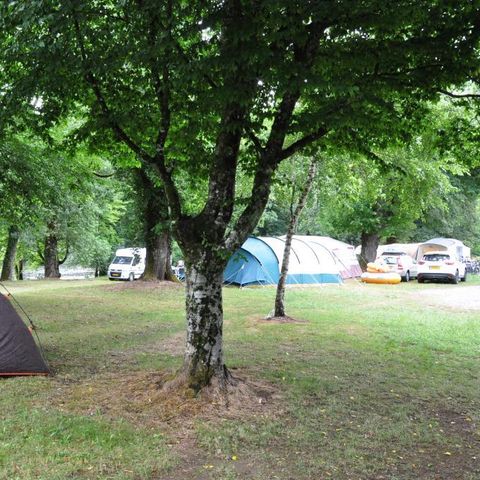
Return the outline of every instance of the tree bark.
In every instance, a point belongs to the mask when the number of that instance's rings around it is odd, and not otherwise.
[[[5,254],[3,261],[2,270],[0,277],[0,281],[15,280],[15,258],[19,240],[20,232],[17,226],[11,225],[9,228],[7,246]]]
[[[60,278],[61,276],[59,269],[60,263],[58,255],[58,239],[55,230],[55,226],[53,223],[49,223],[47,227],[48,227],[48,233],[45,239],[44,252],[44,276],[51,279]]]
[[[224,261],[212,261],[203,255],[201,259],[190,263],[187,259],[186,294],[187,333],[186,349],[184,360],[183,371],[188,387],[197,392],[210,383],[213,377],[218,381],[221,388],[225,387],[232,379],[224,363],[223,350],[223,314],[222,293]]]
[[[24,280],[24,273],[25,261],[23,258],[19,260],[19,261],[16,268],[18,281],[19,280]]]
[[[316,171],[316,159],[313,159],[310,164],[308,174],[297,205],[294,210],[292,205],[291,207],[292,211],[286,235],[281,271],[279,281],[277,286],[274,313],[274,317],[285,317],[285,289],[288,272],[292,240],[297,228],[298,222],[302,211],[305,206],[307,198],[312,186]]]
[[[361,237],[361,256],[360,263],[364,271],[367,263],[375,261],[377,255],[377,251],[379,244],[380,239],[378,234],[374,233],[362,232]]]
[[[153,226],[149,225],[148,218],[146,220],[146,232],[145,236],[146,252],[146,258],[145,271],[143,277],[144,280],[165,280],[167,275],[167,269],[170,256],[169,253],[169,243],[170,241],[168,229],[157,233],[157,230],[159,223],[155,223]]]
[[[145,270],[142,279],[147,281],[156,280],[166,280],[171,279],[172,272],[170,266],[170,233],[168,213],[168,209],[164,192],[162,188],[152,182],[148,173],[144,167],[136,171],[136,181],[139,186],[139,191],[141,195],[141,207],[143,212],[144,234],[146,250]]]

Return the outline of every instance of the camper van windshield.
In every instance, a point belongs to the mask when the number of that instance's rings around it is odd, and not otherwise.
[[[132,261],[133,257],[127,256],[116,256],[113,261],[112,263],[115,264],[126,265],[130,265]]]

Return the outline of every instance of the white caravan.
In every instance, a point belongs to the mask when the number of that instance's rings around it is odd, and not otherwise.
[[[114,258],[108,269],[108,278],[111,280],[127,280],[132,281],[139,278],[143,275],[145,269],[146,249],[144,248],[123,248],[116,251]]]

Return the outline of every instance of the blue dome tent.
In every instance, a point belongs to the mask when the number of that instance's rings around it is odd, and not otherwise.
[[[224,282],[228,284],[235,284],[242,286],[250,284],[277,284],[280,275],[278,260],[273,250],[264,242],[260,238],[249,237],[243,245],[232,256],[229,260],[224,272]]]
[[[342,283],[343,278],[349,278],[360,275],[361,271],[352,246],[327,237],[309,236],[294,236],[292,242],[292,248],[290,256],[289,273],[287,277],[287,284],[301,284]],[[285,243],[285,237],[250,237],[231,257],[224,272],[224,282],[241,286],[259,284],[274,284],[278,282]]]

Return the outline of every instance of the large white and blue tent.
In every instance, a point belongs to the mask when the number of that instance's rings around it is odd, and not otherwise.
[[[352,246],[328,237],[312,236],[293,236],[287,280],[287,284],[302,284],[341,283],[343,279],[360,275],[361,271]],[[224,281],[228,284],[246,285],[265,284],[274,284],[278,283],[285,244],[285,237],[250,237],[231,257],[224,272]]]

